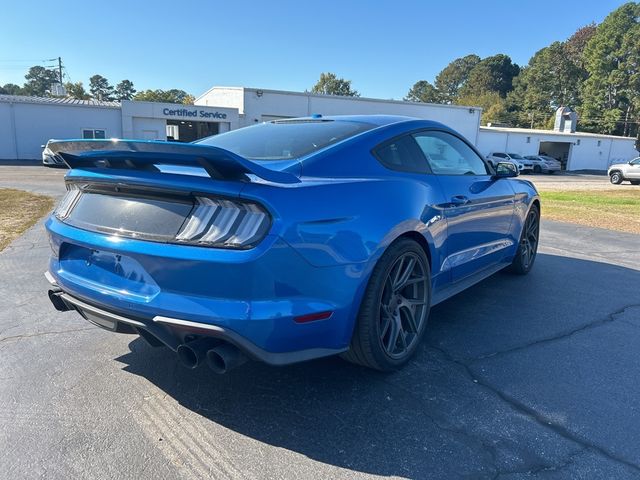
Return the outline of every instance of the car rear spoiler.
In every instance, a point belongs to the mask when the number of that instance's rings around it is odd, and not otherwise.
[[[227,150],[213,146],[187,143],[177,143],[157,141],[105,139],[103,140],[52,140],[47,144],[50,151],[64,161],[72,169],[111,168],[118,169],[141,170],[161,172],[159,165],[171,165],[203,168],[212,179],[246,181],[251,181],[247,175],[254,175],[269,182],[286,184],[299,183],[299,178],[290,172],[271,170]]]

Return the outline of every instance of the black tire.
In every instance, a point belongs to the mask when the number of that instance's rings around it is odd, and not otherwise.
[[[630,183],[633,185],[640,185],[640,180],[630,180]]]
[[[525,219],[517,251],[512,263],[507,270],[511,273],[522,275],[528,274],[532,268],[536,258],[539,240],[540,214],[539,208],[534,203],[531,207]]]
[[[542,170],[540,166],[539,165],[535,165],[533,169],[534,173],[539,174],[543,171]]]
[[[349,350],[341,356],[348,361],[380,371],[394,371],[406,364],[414,354],[424,334],[428,318],[431,298],[431,283],[429,263],[423,248],[414,240],[407,238],[401,238],[389,246],[376,265],[369,280],[360,308]],[[405,270],[410,270],[403,284],[401,280],[405,277]],[[390,311],[392,303],[394,311]],[[400,284],[405,285],[397,289]]]
[[[618,185],[622,183],[624,179],[622,173],[618,171],[612,171],[610,175],[610,183]]]

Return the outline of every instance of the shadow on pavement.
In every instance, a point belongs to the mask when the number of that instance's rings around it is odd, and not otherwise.
[[[186,408],[241,435],[304,455],[317,461],[352,470],[386,476],[396,475],[412,478],[450,478],[457,475],[483,476],[552,466],[581,451],[581,447],[519,411],[491,390],[475,382],[468,370],[450,359],[471,363],[497,352],[509,352],[578,329],[623,307],[638,290],[640,271],[603,263],[539,254],[535,270],[524,278],[500,273],[433,309],[427,335],[413,362],[400,372],[383,374],[348,364],[336,357],[276,369],[253,361],[224,376],[217,376],[204,367],[194,370],[175,368],[176,358],[168,349],[152,349],[139,337],[130,343],[131,352],[116,359],[125,365],[124,370],[148,379]],[[493,380],[496,391],[513,376],[507,363],[502,378]],[[593,390],[575,392],[584,402],[596,396]],[[636,374],[610,381],[632,381]]]

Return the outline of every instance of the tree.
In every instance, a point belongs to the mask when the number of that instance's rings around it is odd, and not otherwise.
[[[26,95],[41,96],[41,97],[50,95],[52,83],[58,83],[58,75],[56,71],[40,66],[33,66],[28,71],[24,78],[28,81],[24,83],[24,92]]]
[[[118,83],[115,88],[115,92],[114,96],[116,100],[130,100],[135,96],[136,90],[133,83],[129,80],[125,79]]]
[[[177,89],[163,90],[157,89],[155,90],[147,90],[136,93],[133,99],[139,101],[162,102],[170,103],[189,104],[193,104],[194,97],[183,90]]]
[[[498,54],[484,59],[475,65],[469,73],[468,78],[462,87],[459,92],[461,96],[478,96],[486,92],[498,92],[503,99],[507,94],[512,88],[513,78],[518,75],[520,68],[512,62],[509,56],[502,54]]]
[[[438,89],[429,82],[421,79],[412,86],[404,100],[408,101],[430,103],[441,103],[442,96]]]
[[[89,82],[89,89],[93,98],[98,100],[109,101],[113,100],[113,87],[111,86],[106,78],[97,74],[90,77]]]
[[[195,97],[193,95],[189,94],[188,94],[183,98],[182,103],[182,104],[187,105],[193,105],[195,101]]]
[[[84,100],[90,99],[91,97],[86,91],[84,87],[82,82],[76,82],[74,83],[70,82],[65,83],[65,87],[67,94],[67,96],[75,99]]]
[[[478,94],[470,94],[466,96],[461,96],[456,99],[456,103],[460,105],[466,105],[480,107],[482,108],[482,114],[481,121],[484,125],[490,122],[495,123],[503,123],[511,125],[515,123],[517,115],[509,111],[508,103],[498,92],[492,91],[485,91]]]
[[[447,65],[435,78],[435,87],[440,93],[443,100],[447,103],[453,103],[458,95],[459,91],[464,85],[468,78],[470,73],[473,69],[481,60],[479,56],[472,54],[464,57],[458,58]]]
[[[637,123],[640,119],[640,4],[631,2],[623,5],[608,15],[598,27],[584,49],[584,57],[585,67],[589,75],[583,84],[582,93],[583,104],[580,113],[584,124],[589,128],[606,133],[614,133],[631,136],[633,130],[638,128]]]
[[[593,36],[595,33],[597,28],[595,23],[590,24],[580,28],[565,42],[565,49],[568,57],[578,68],[583,69],[585,68],[584,54],[584,50],[588,42]]]
[[[360,97],[359,93],[351,88],[351,81],[339,78],[333,73],[328,72],[326,73],[321,73],[319,80],[312,88],[311,92],[315,94],[330,95]]]
[[[514,80],[514,91],[510,94],[509,101],[513,104],[515,98],[524,115],[517,124],[521,126],[532,126],[544,127],[557,108],[561,106],[570,106],[575,108],[580,102],[580,86],[585,76],[585,72],[577,67],[567,54],[566,44],[556,42],[538,51],[531,59],[528,64]]]
[[[22,95],[23,93],[23,89],[18,85],[10,83],[8,83],[1,87],[0,88],[0,93],[10,95]]]

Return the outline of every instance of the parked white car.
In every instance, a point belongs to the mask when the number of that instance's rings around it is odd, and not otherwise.
[[[608,170],[608,175],[612,184],[619,184],[626,180],[635,185],[640,185],[640,157],[637,157],[626,163],[616,164],[611,165]]]
[[[46,145],[41,145],[41,148],[43,148],[42,155],[42,162],[44,166],[50,167],[57,166],[62,167],[66,167],[66,165],[60,157],[55,155],[49,148],[49,142],[54,140],[49,140]]]
[[[551,174],[562,169],[562,166],[560,162],[554,158],[544,155],[532,155],[523,157],[533,163],[533,173],[546,173]]]
[[[486,158],[490,164],[494,167],[499,162],[509,162],[513,163],[517,166],[520,173],[533,170],[533,164],[519,155],[514,153],[492,152]]]

